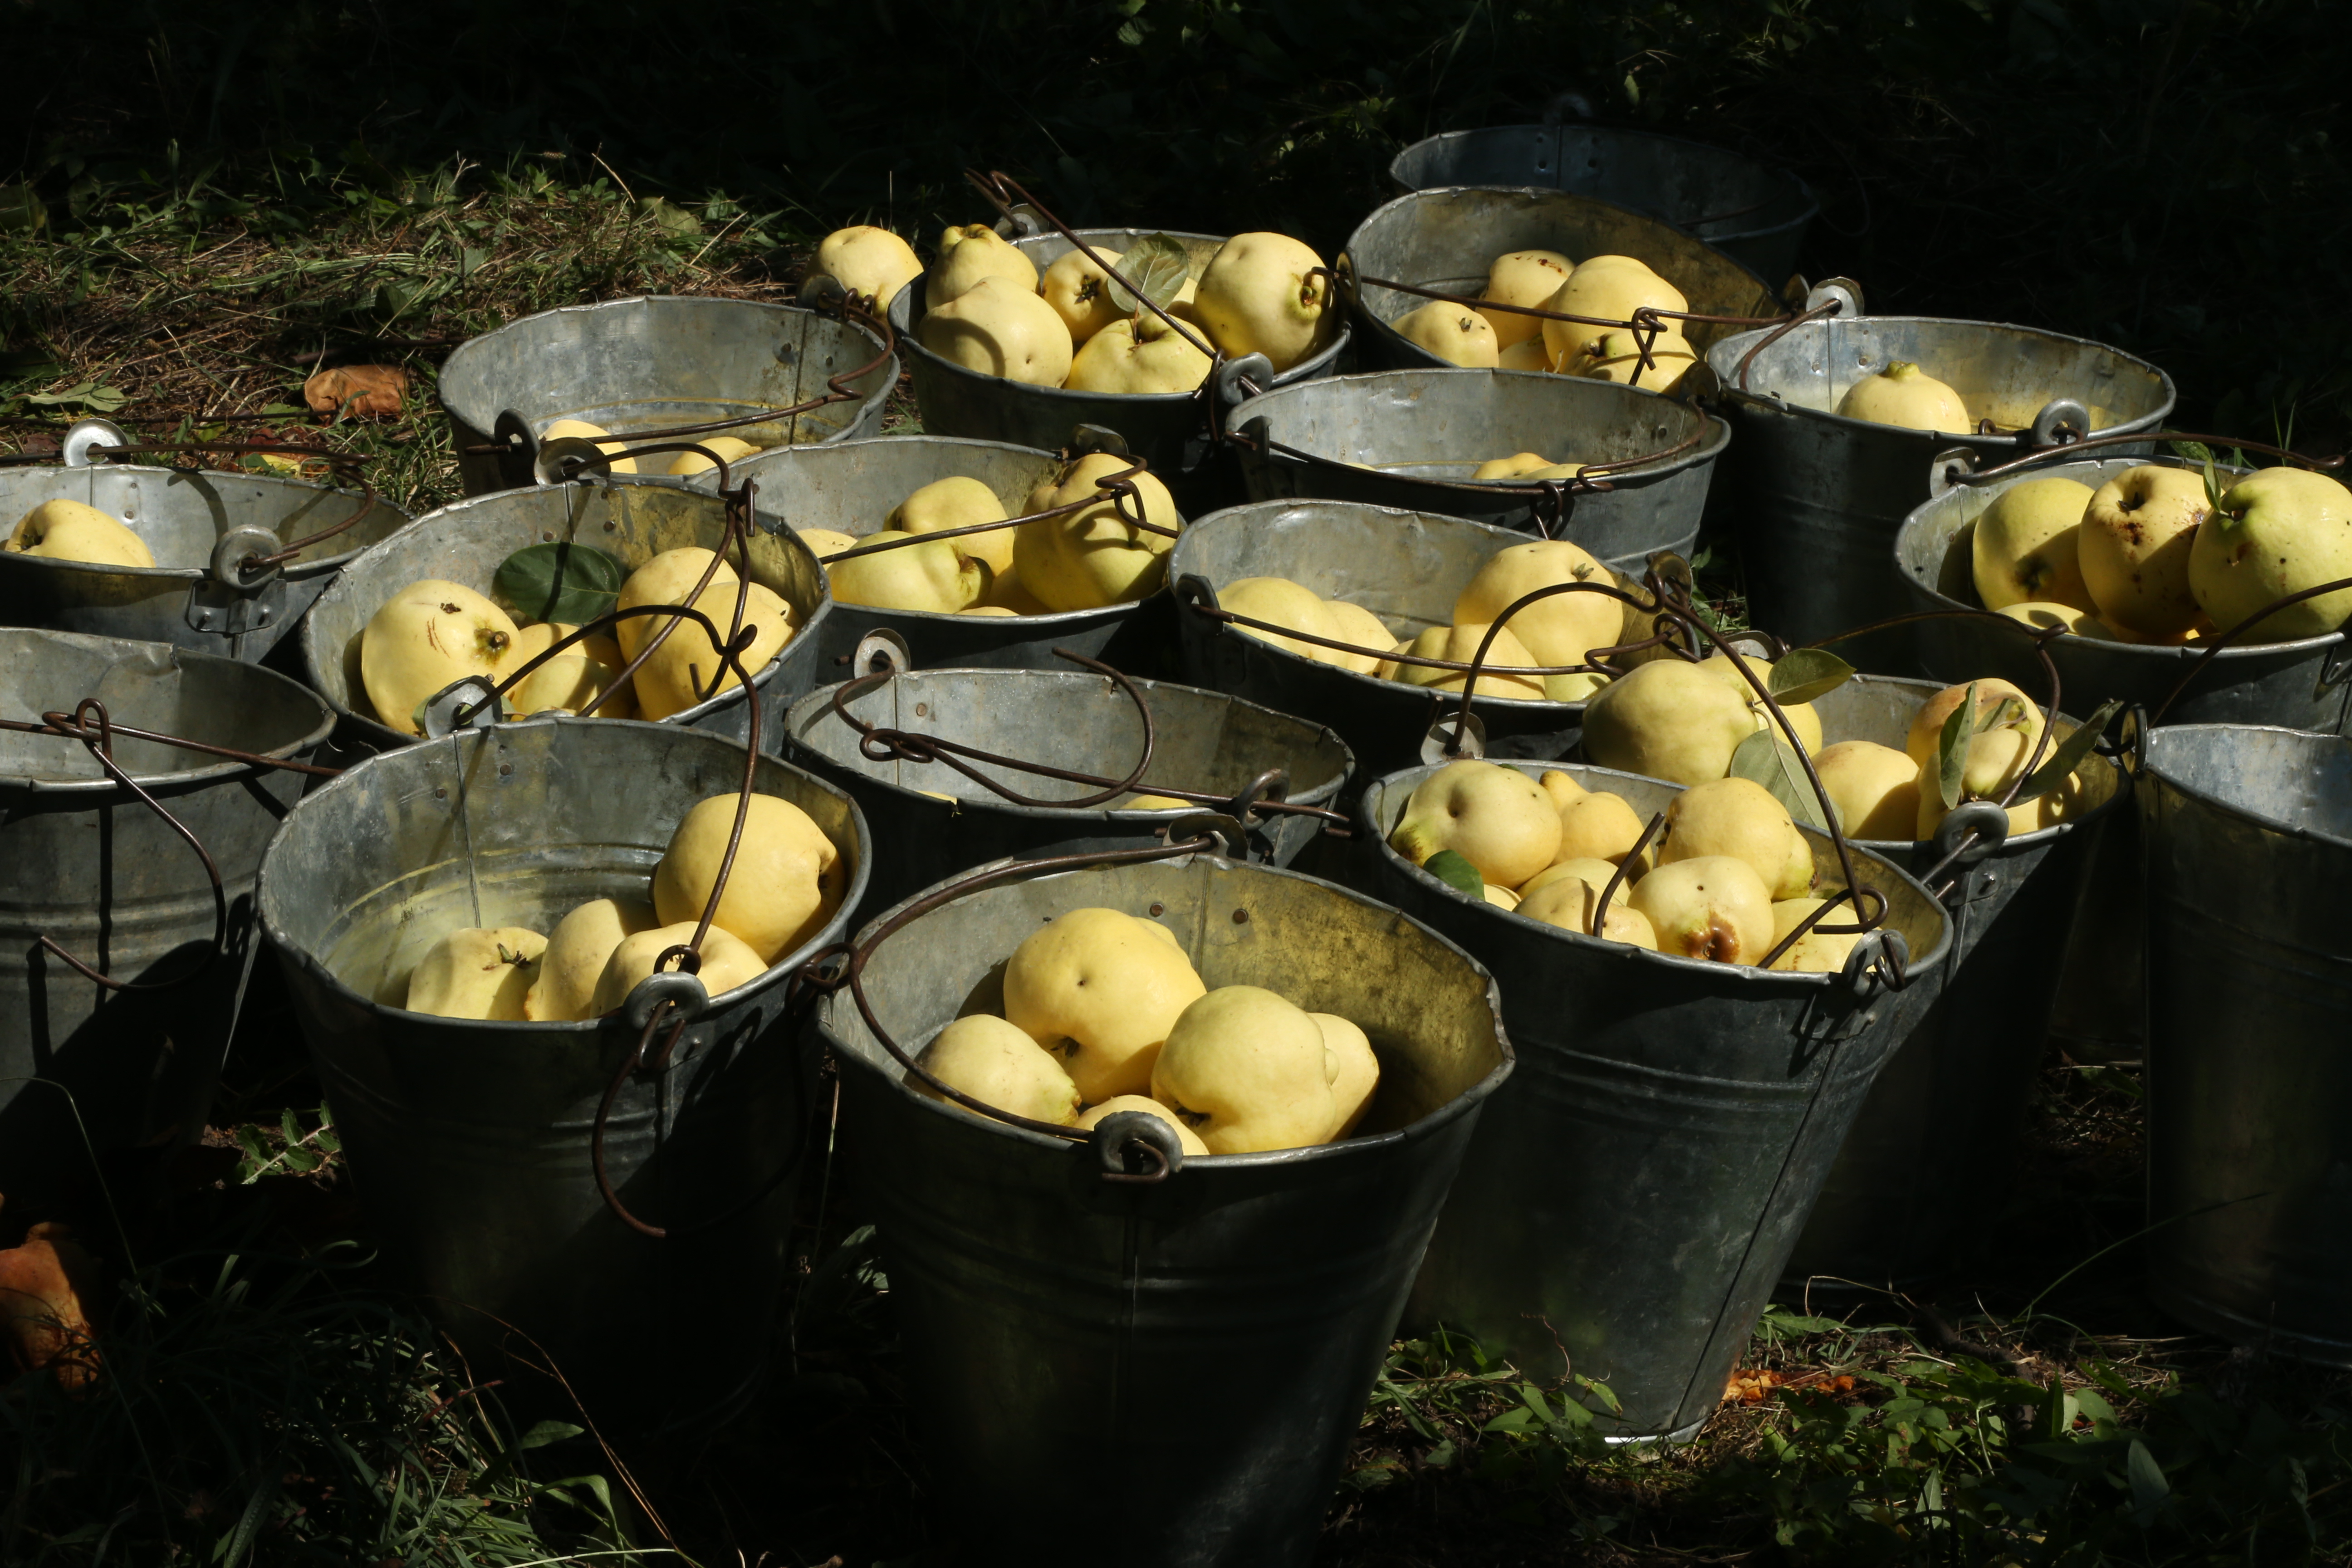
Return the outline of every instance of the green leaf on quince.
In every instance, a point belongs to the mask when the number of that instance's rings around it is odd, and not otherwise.
[[[1484,901],[1486,884],[1482,874],[1467,858],[1452,849],[1441,849],[1423,863],[1423,868],[1461,893],[1475,900]]]
[[[1115,308],[1130,314],[1143,309],[1139,301],[1119,280],[1123,278],[1164,310],[1173,304],[1189,274],[1190,257],[1182,243],[1161,232],[1143,237],[1123,254],[1109,282],[1109,294]]]

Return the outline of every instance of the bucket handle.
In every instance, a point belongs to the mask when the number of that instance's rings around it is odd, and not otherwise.
[[[2166,443],[2262,453],[2314,471],[2337,470],[2346,464],[2346,455],[2319,458],[2275,445],[2221,435],[2157,429],[2088,437],[2036,450],[1990,468],[1977,468],[1977,451],[1958,447],[1937,453],[1931,462],[1927,480],[1930,498],[1938,498],[1959,487],[1974,488],[2042,466],[2080,460],[2084,453],[2122,446]],[[2055,402],[2036,417],[2036,432],[2042,417],[2063,407]]]
[[[228,918],[225,886],[215,860],[194,833],[117,763],[110,753],[114,730],[104,703],[93,696],[80,700],[70,716],[61,713],[45,713],[43,721],[49,732],[67,734],[81,742],[91,756],[117,785],[129,791],[195,852],[207,876],[214,906],[215,930],[207,951],[183,973],[163,981],[123,981],[111,978],[76,956],[44,931],[37,943],[85,978],[107,989],[126,992],[155,992],[173,989],[197,978],[227,951]],[[29,725],[11,725],[10,728],[35,729]]]

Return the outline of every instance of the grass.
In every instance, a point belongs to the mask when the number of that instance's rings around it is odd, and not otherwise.
[[[1591,89],[1607,116],[1748,147],[1805,175],[1824,203],[1803,266],[1862,277],[1879,308],[2026,321],[2114,342],[2176,372],[2186,426],[2337,446],[2352,429],[2352,328],[2335,273],[2350,196],[2331,16],[2312,0],[1875,0],[1869,5],[1631,0],[1582,6],[1139,0],[1102,6],[880,4],[820,25],[784,6],[715,9],[701,34],[603,0],[549,27],[541,10],[509,5],[131,6],[104,30],[61,0],[20,0],[5,26],[34,84],[0,113],[0,448],[38,450],[85,412],[176,440],[285,429],[366,458],[378,489],[414,511],[456,499],[455,461],[431,395],[438,358],[461,339],[528,311],[648,289],[786,299],[813,237],[849,218],[887,217],[908,233],[982,215],[956,174],[966,163],[1010,169],[1078,221],[1299,232],[1328,253],[1384,195],[1380,171],[1396,146],[1435,129],[1527,120],[1564,82]],[[2142,1213],[2136,1068],[2053,1065],[2015,1172],[1955,1172],[1993,1246],[1931,1290],[1795,1301],[1766,1317],[1742,1362],[1744,1389],[1684,1448],[1605,1450],[1570,1401],[1444,1337],[1396,1346],[1333,1508],[1319,1561],[1333,1565],[1769,1562],[2262,1563],[2346,1559],[2352,1531],[2352,1399],[2345,1382],[2180,1334],[2145,1299],[2131,1243]],[[851,1190],[803,1215],[793,1309],[777,1327],[776,1378],[751,1411],[698,1447],[610,1454],[569,1425],[521,1426],[378,1276],[326,1118],[282,1014],[246,1029],[209,1143],[168,1173],[169,1202],[83,1223],[110,1268],[105,1392],[72,1401],[35,1377],[0,1388],[0,1564],[692,1561],[705,1564],[939,1563],[887,1302]],[[347,362],[404,365],[414,391],[401,417],[315,425],[300,405],[310,371]],[[1717,543],[1709,584],[1737,594],[1737,553]]]

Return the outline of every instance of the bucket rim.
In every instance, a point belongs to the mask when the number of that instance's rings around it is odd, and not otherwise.
[[[1178,599],[1178,615],[1184,616],[1176,559],[1195,531],[1229,519],[1223,526],[1243,530],[1256,519],[1241,515],[1307,505],[1349,508],[1384,517],[1428,524],[1475,529],[1498,536],[1497,548],[1537,542],[1526,533],[1468,518],[1355,501],[1295,497],[1240,503],[1211,512],[1189,524],[1169,552],[1169,592]],[[1387,695],[1405,684],[1306,657],[1260,637],[1255,649],[1301,669],[1330,673]],[[1569,721],[1581,716],[1584,702],[1565,703],[1488,696],[1473,696],[1473,714],[1485,703],[1507,705],[1507,711]],[[1441,693],[1442,698],[1454,698],[1459,694]],[[1427,693],[1427,687],[1408,689]],[[1236,635],[1251,635],[1235,628]]]
[[[2148,732],[2143,770],[2162,784],[2205,807],[2267,831],[2336,848],[2352,850],[2352,832],[2334,833],[2264,814],[2208,789],[2189,784],[2161,767],[2158,755],[2168,735],[2182,741],[2206,734],[2231,736],[2277,734],[2352,747],[2352,738],[2301,730],[2281,725],[2214,722],[2157,726]]]
[[[2115,809],[2131,792],[2130,773],[2120,756],[2106,759],[2118,773],[2118,787],[2105,800],[2080,816],[2028,833],[2005,835],[2001,844],[1986,857],[1990,859],[2009,858],[2013,847],[2033,848],[2056,842],[2072,829],[2097,820]],[[1877,840],[1848,837],[1848,844],[1870,850],[1890,860],[1895,854],[1915,851],[1928,840]],[[1896,676],[1855,670],[1853,679],[1925,687],[1937,692],[1956,683],[1940,683],[1927,678]],[[2079,729],[2080,721],[2060,709],[2056,719]],[[1637,774],[1632,775],[1673,787],[1672,782]],[[2086,764],[2099,755],[2095,752],[2084,760]],[[1840,743],[1824,739],[1823,746]]]
[[[334,729],[337,715],[323,695],[303,682],[257,663],[180,647],[168,642],[141,645],[163,649],[179,664],[193,661],[230,667],[253,673],[231,678],[240,679],[267,678],[316,706],[320,718],[305,734],[254,755],[295,761],[324,743]],[[184,771],[131,773],[131,780],[143,788],[181,792],[191,786],[206,785],[236,777],[278,771],[227,759],[213,759]],[[122,787],[109,776],[91,779],[50,779],[30,774],[0,773],[0,791],[23,791],[40,796],[121,795]],[[0,640],[11,635],[36,635],[94,644],[112,644],[136,640],[38,627],[0,627]],[[203,758],[205,753],[186,752],[191,759]]]
[[[2074,462],[2051,462],[1986,487],[1961,487],[1916,505],[1897,525],[1891,542],[1895,568],[1914,595],[1927,601],[1933,608],[1979,610],[1983,607],[1951,597],[1920,577],[1906,563],[1909,544],[1942,521],[1946,512],[1958,509],[1954,495],[1981,493],[1994,500],[2016,484],[2037,478],[2074,477],[2069,471],[2085,468],[2103,469],[2111,464],[2127,467],[2154,466],[2201,470],[2202,465],[2169,454],[2150,454],[2136,456],[2084,457]],[[2304,657],[2345,641],[2348,631],[2342,629],[2287,641],[2231,645],[2211,655],[2216,664],[2290,654]],[[2073,640],[2104,657],[2115,654],[2181,662],[2203,658],[2210,650],[2199,645],[2147,645],[2078,638]],[[2053,654],[2072,634],[2052,640]],[[2252,471],[2217,464],[2237,473]]]
[[[1416,880],[1454,898],[1475,913],[1513,921],[1580,948],[1630,955],[1626,962],[1663,963],[1673,973],[1728,976],[1732,984],[1792,990],[1800,988],[1824,989],[1844,983],[1841,973],[1767,970],[1675,955],[1556,927],[1483,901],[1475,902],[1393,850],[1378,823],[1378,807],[1390,790],[1412,774],[1414,784],[1451,763],[1425,763],[1400,769],[1367,784],[1358,805],[1358,823],[1386,865],[1391,863]],[[1916,980],[1940,967],[1952,947],[1952,920],[1940,900],[1911,873],[1861,840],[1847,839],[1850,847],[1914,889],[1925,906],[1934,909],[1938,921],[1937,940],[1927,952],[1909,955],[1903,967]],[[1685,785],[1585,763],[1540,762],[1508,758],[1484,758],[1535,777],[1541,770],[1576,768],[1592,773],[1682,791]]]
[[[1113,403],[1119,406],[1172,411],[1209,395],[1206,384],[1189,392],[1139,394],[1091,392],[1025,383],[972,371],[936,354],[919,340],[913,292],[926,283],[926,275],[919,274],[901,288],[887,306],[887,316],[901,353],[931,372],[983,386],[1009,388],[1006,396],[1016,398],[1034,397],[1049,406],[1065,400],[1074,416],[1090,405]],[[1274,377],[1272,385],[1286,385],[1325,375],[1351,341],[1351,325],[1345,311],[1337,312],[1338,327],[1331,339],[1320,349]],[[1089,422],[1075,416],[1073,424]],[[1076,233],[1102,232],[1079,228]]]
[[[1533,123],[1467,128],[1438,132],[1410,143],[1392,157],[1386,171],[1391,182],[1409,192],[1446,187],[1412,185],[1400,171],[1407,159],[1425,147],[1481,137],[1548,131],[1567,132],[1692,148],[1746,163],[1790,188],[1805,205],[1801,215],[1769,225],[1726,231],[1717,235],[1703,237],[1674,219],[1661,219],[1711,245],[1784,234],[1811,223],[1821,213],[1819,199],[1808,182],[1798,173],[1723,145],[1645,129],[1579,121],[1563,121],[1555,125]],[[1564,191],[1565,186],[1534,184],[1502,188]]]
[[[1789,403],[1779,393],[1738,388],[1735,381],[1740,359],[1761,338],[1776,334],[1783,340],[1821,335],[1832,326],[1883,323],[1967,328],[2015,333],[2052,342],[2095,349],[2153,374],[2161,394],[2160,403],[2147,414],[2093,430],[2098,436],[2129,435],[2154,429],[2174,411],[2179,388],[2168,371],[2149,360],[2101,341],[2019,323],[1929,316],[1874,313],[1742,331],[1721,339],[1706,351],[1706,361],[1720,385],[1720,395],[1727,405],[1765,409],[1810,420],[1827,422],[1835,428],[1999,451],[2031,450],[2028,431],[2007,436],[1989,436],[1968,432],[1927,431],[1864,420]]]
[[[1404,1127],[1318,1145],[1225,1155],[1186,1155],[1182,1167],[1233,1171],[1285,1167],[1360,1156],[1423,1141],[1478,1109],[1516,1069],[1516,1052],[1504,1026],[1499,985],[1490,969],[1469,952],[1422,921],[1370,896],[1301,871],[1197,853],[1147,863],[1179,870],[1203,864],[1213,868],[1283,878],[1312,885],[1403,923],[1417,935],[1453,954],[1482,983],[1497,1053],[1496,1066],[1460,1094]],[[843,1042],[831,1023],[836,1007],[855,1006],[845,989],[824,996],[816,1010],[817,1026],[835,1057],[880,1080],[892,1092],[920,1109],[1038,1148],[1066,1150],[1083,1145],[987,1119],[914,1092],[893,1063],[884,1066]],[[866,922],[848,940],[856,944],[900,910],[939,890],[936,887],[919,890]],[[1077,867],[1032,879],[1040,882],[1091,875],[1102,867]],[[961,872],[956,879],[1021,864],[1019,858],[1007,858]],[[966,899],[999,889],[982,889]],[[923,916],[906,928],[914,931]]]
[[[1507,378],[1523,384],[1511,389],[1515,396],[1529,394],[1538,383],[1549,387],[1610,387],[1613,394],[1654,400],[1696,416],[1703,431],[1696,449],[1634,468],[1612,472],[1607,477],[1613,489],[1639,488],[1716,461],[1733,439],[1731,426],[1720,416],[1700,409],[1681,397],[1652,389],[1591,378],[1571,377],[1547,372],[1509,371],[1493,367],[1419,365],[1330,375],[1311,383],[1278,383],[1225,410],[1223,428],[1236,434],[1253,410],[1266,403],[1280,403],[1324,387],[1368,388],[1368,384],[1413,377],[1471,377]],[[1426,483],[1491,489],[1500,506],[1523,501],[1540,492],[1538,485],[1529,481],[1429,479],[1373,467],[1366,468],[1316,452],[1301,457],[1271,453],[1260,454],[1260,460],[1302,463],[1321,468],[1368,470],[1395,484]]]
[[[317,644],[316,628],[323,624],[315,611],[347,594],[357,594],[353,574],[339,574],[300,623],[299,639],[306,685],[341,719],[362,727],[362,733],[395,750],[417,743],[425,737],[405,734],[335,700],[327,690],[321,675],[328,659]],[[465,496],[413,520],[400,533],[445,519],[449,514],[598,485],[614,488],[668,489],[718,502],[716,491],[696,489],[685,476],[607,475],[552,484],[526,486]],[[821,563],[816,563],[817,602],[800,628],[749,681],[749,690],[763,690],[777,676],[788,653],[802,637],[814,635],[835,604],[829,579]],[[728,689],[704,702],[649,723],[690,728],[697,721],[747,700],[745,686]],[[782,518],[754,504],[752,525],[756,531],[763,519],[774,522],[771,537],[790,537],[789,548],[814,554]],[[396,542],[397,533],[358,553],[362,556]]]
[[[82,468],[51,464],[29,465],[11,470],[19,475],[112,473],[155,477],[170,483],[202,479],[313,491],[322,495],[346,497],[350,492],[292,476],[203,468],[184,469],[142,464],[110,464]],[[159,566],[149,568],[89,563],[10,552],[0,554],[0,560],[17,567],[53,569],[98,577],[124,576],[139,580],[202,583],[212,575],[205,566]],[[355,545],[345,552],[308,561],[287,563],[278,569],[279,577],[296,582],[331,574],[383,540]],[[371,510],[381,508],[402,520],[385,538],[412,525],[420,518],[382,494],[375,494]]]
[[[468,429],[490,432],[501,409],[481,409],[478,420],[450,401],[451,371],[463,369],[469,354],[485,352],[478,346],[552,319],[597,311],[617,311],[651,305],[665,309],[675,303],[690,309],[745,310],[802,316],[825,321],[861,336],[877,351],[887,346],[880,335],[860,324],[797,304],[705,295],[639,293],[614,299],[558,306],[520,316],[464,341],[449,353],[436,378],[436,398],[445,415]],[[860,407],[887,399],[896,381],[891,381],[858,399]]]
[[[271,895],[273,861],[302,811],[361,779],[368,769],[418,753],[413,747],[369,755],[298,802],[279,825],[261,856],[255,886],[255,911],[267,941],[350,1004],[362,1007],[372,1016],[414,1020],[437,1017],[378,1002],[344,982],[305,941],[291,935],[277,918]],[[759,760],[801,776],[845,805],[856,851],[849,882],[835,912],[808,941],[783,955],[756,977],[724,993],[710,995],[695,1023],[710,1016],[723,1005],[740,1005],[793,979],[811,957],[839,938],[866,891],[873,859],[871,834],[863,814],[847,792],[799,765],[763,751]],[[587,1036],[615,1023],[618,1013],[573,1021],[443,1019],[469,1031],[487,1028],[513,1042],[546,1041],[554,1032]],[[503,722],[494,731],[463,730],[435,742],[459,741],[462,745],[541,725],[625,725],[666,731],[667,725],[635,720],[585,720],[560,717]],[[703,731],[686,731],[708,743],[741,751],[743,742]]]
[[[1338,773],[1308,789],[1296,791],[1286,798],[1304,805],[1323,805],[1339,795],[1356,771],[1354,752],[1330,725],[1265,706],[1238,695],[1170,680],[1129,675],[1127,679],[1147,692],[1167,691],[1253,710],[1338,746],[1341,765]],[[984,809],[1019,817],[1046,820],[1100,821],[1138,827],[1174,821],[1178,815],[1218,809],[1204,804],[1189,803],[1180,807],[1144,808],[1078,807],[1020,805],[984,792],[976,797],[956,795],[953,802],[960,810]],[[991,680],[1101,677],[1083,668],[1030,668],[944,666],[918,668],[902,672],[898,678],[919,680],[927,676],[980,677]],[[847,681],[821,686],[789,705],[783,730],[788,743],[815,752],[802,737],[803,720],[829,708],[835,694]],[[862,781],[898,796],[934,801],[937,797],[879,776],[861,775]],[[828,764],[842,765],[837,758],[824,756]]]

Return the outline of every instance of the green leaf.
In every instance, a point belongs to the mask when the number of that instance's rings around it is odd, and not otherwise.
[[[1937,743],[1938,791],[1947,811],[1959,804],[1969,742],[1975,732],[1978,683],[1971,680],[1960,704],[1957,705],[1943,725]]]
[[[1843,685],[1855,674],[1852,666],[1826,650],[1811,648],[1794,648],[1773,665],[1766,684],[1775,700],[1784,705],[1809,703]]]
[[[30,405],[41,406],[79,405],[98,414],[110,414],[120,409],[131,400],[129,395],[120,389],[85,381],[75,386],[55,394],[28,395],[24,400]]]
[[[1757,731],[1742,741],[1732,755],[1728,776],[1746,778],[1762,785],[1779,800],[1799,824],[1828,831],[1821,801],[1816,797],[1793,751],[1780,737],[1767,731]]]
[[[582,624],[612,611],[627,574],[620,560],[599,549],[559,542],[530,545],[509,556],[499,567],[494,583],[498,593],[530,620]]]
[[[1455,850],[1444,849],[1437,852],[1423,864],[1423,868],[1458,891],[1475,900],[1484,901],[1486,886],[1483,876],[1474,863]]]
[[[2123,705],[2120,700],[2109,700],[2053,749],[2048,760],[2028,776],[2010,804],[2021,805],[2061,787],[2090,752]]]
[[[579,1426],[557,1420],[541,1420],[516,1440],[516,1448],[522,1450],[537,1449],[578,1436],[585,1429]]]
[[[2204,458],[2202,465],[2204,486],[2210,507],[2216,514],[2221,510],[2222,489],[2213,458],[2209,453]]]
[[[2134,1437],[2127,1447],[2125,1469],[2132,1496],[2133,1521],[2144,1530],[2154,1523],[2158,1511],[2169,1496],[2169,1485],[2160,1467],[2142,1442]]]
[[[1126,251],[1118,264],[1117,272],[1139,288],[1153,303],[1165,309],[1171,305],[1188,276],[1189,256],[1181,243],[1161,232],[1143,237]],[[1133,312],[1141,309],[1139,301],[1115,277],[1108,285],[1112,303],[1122,311]]]

